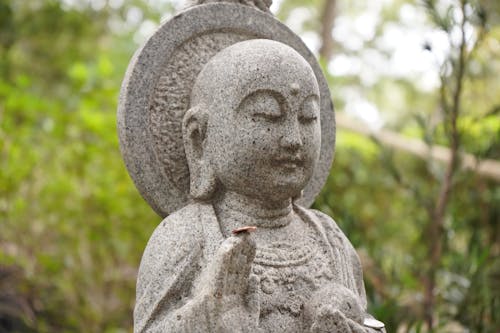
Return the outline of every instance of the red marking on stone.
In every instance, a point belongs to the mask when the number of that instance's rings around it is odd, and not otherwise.
[[[257,227],[255,226],[246,226],[232,230],[232,233],[236,235],[237,235],[244,232],[253,232],[257,230]]]

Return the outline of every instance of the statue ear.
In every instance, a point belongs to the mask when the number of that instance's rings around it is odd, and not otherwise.
[[[204,145],[206,137],[208,118],[207,112],[199,106],[195,106],[187,111],[183,119],[182,128],[184,146],[186,157],[188,161],[190,176],[190,194],[195,199],[205,200],[210,199],[215,191],[216,183],[216,177],[207,155],[204,151]]]

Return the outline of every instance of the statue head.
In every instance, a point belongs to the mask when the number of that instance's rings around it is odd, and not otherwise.
[[[312,176],[315,165],[319,158],[321,142],[319,91],[317,80],[308,62],[292,48],[279,42],[268,40],[249,40],[232,45],[215,55],[203,68],[196,80],[192,90],[190,107],[183,120],[183,139],[190,172],[190,193],[194,199],[209,200],[217,189],[234,191],[247,196],[267,201],[278,201],[298,196]]]

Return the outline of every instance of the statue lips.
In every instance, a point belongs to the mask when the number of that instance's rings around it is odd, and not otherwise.
[[[304,166],[304,158],[299,155],[282,155],[274,159],[274,164],[279,167],[282,167],[288,169],[296,169]]]

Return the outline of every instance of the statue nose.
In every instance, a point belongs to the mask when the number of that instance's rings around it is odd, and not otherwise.
[[[292,123],[285,127],[283,135],[280,138],[280,145],[285,148],[292,150],[296,150],[302,146],[303,144],[300,131],[298,122],[297,121],[293,121]]]

